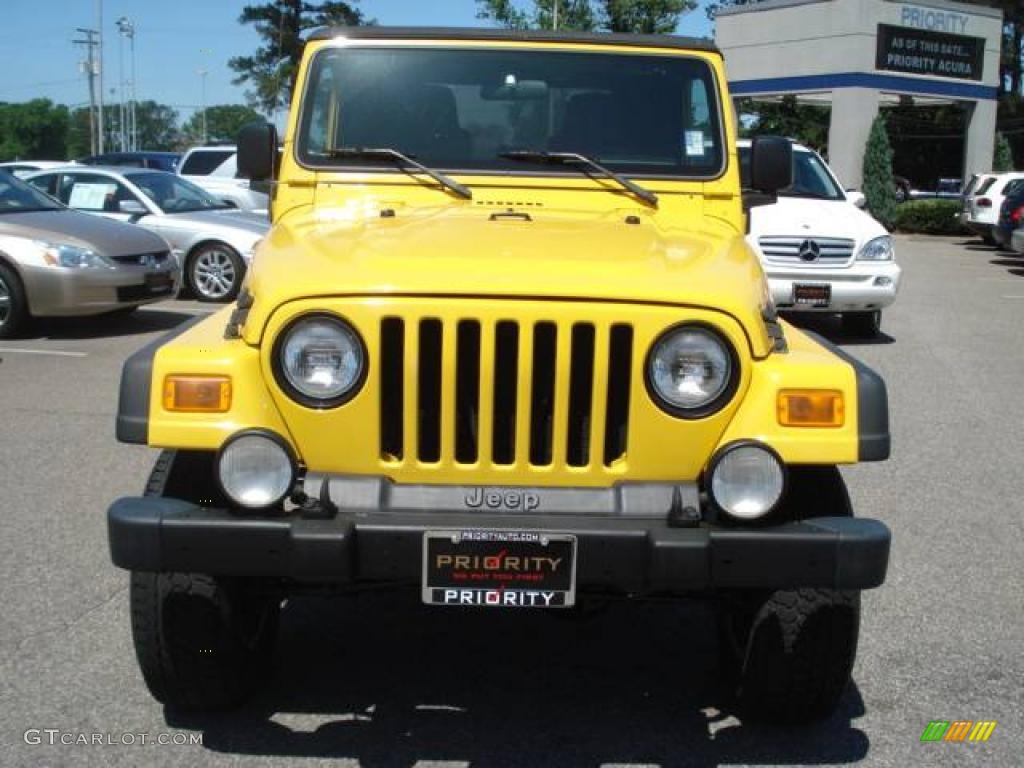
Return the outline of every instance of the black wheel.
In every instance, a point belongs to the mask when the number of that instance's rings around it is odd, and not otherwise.
[[[723,607],[723,653],[728,677],[734,682],[740,707],[756,719],[784,723],[803,723],[823,718],[833,713],[849,682],[856,655],[860,616],[860,592],[808,588],[733,595],[730,603]]]
[[[995,238],[991,233],[986,233],[981,235],[981,237],[984,243],[985,244],[991,247],[995,247],[999,245]]]
[[[274,594],[253,581],[219,578],[208,574],[132,572],[130,585],[131,625],[137,659],[148,689],[159,702],[184,711],[222,710],[239,704],[268,677],[276,641],[280,603]],[[209,495],[206,470],[213,470],[209,454],[167,451],[161,454],[147,484],[146,495],[187,497],[197,502]]]
[[[825,589],[802,589],[794,590],[733,590],[723,594],[719,610],[719,643],[722,670],[743,708],[756,718],[779,722],[804,722],[828,716],[834,710],[849,681],[856,653],[860,611],[859,591],[841,591]],[[837,467],[830,465],[807,465],[791,467],[787,493],[780,512],[787,521],[827,516],[851,517],[853,513],[846,485]]]
[[[13,270],[4,263],[0,262],[0,338],[10,338],[17,334],[28,318],[27,302],[24,290],[19,277]]]
[[[867,338],[874,338],[880,333],[881,317],[881,310],[863,312],[847,312],[842,314],[842,324],[844,332],[858,337]]]
[[[202,302],[211,302],[226,303],[234,299],[239,292],[245,273],[245,265],[238,253],[228,245],[221,243],[209,243],[199,247],[190,254],[187,264],[187,282],[196,299]]]

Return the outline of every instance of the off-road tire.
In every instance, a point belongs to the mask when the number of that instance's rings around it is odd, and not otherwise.
[[[181,711],[205,711],[225,709],[243,702],[269,675],[277,633],[280,600],[257,583],[244,580],[230,580],[204,574],[133,572],[130,578],[131,625],[137,659],[146,684],[156,700]],[[160,456],[147,484],[146,495],[182,497],[184,484],[195,469],[205,463],[204,453],[166,451]]]
[[[0,308],[0,339],[11,338],[18,334],[29,317],[27,300],[24,288],[18,275],[7,265],[0,261],[0,296],[3,300],[3,304]]]
[[[856,654],[860,614],[860,592],[805,588],[794,590],[778,590],[757,596],[749,595],[743,604],[731,606],[729,617],[733,622],[732,635],[740,641],[732,646],[732,677],[741,709],[757,720],[792,724],[809,722],[826,717],[834,712],[849,682]]]
[[[847,312],[842,314],[842,325],[845,332],[858,338],[874,338],[881,332],[881,309],[863,312]]]
[[[804,722],[827,716],[834,710],[849,680],[856,653],[859,630],[860,592],[810,588],[793,590],[731,590],[722,594],[718,612],[721,671],[743,709],[756,719],[779,722]],[[838,468],[833,465],[798,465],[790,468],[790,480],[778,519],[795,521],[819,517],[853,517],[852,507],[846,485]]]

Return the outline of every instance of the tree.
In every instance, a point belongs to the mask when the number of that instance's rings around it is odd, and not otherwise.
[[[747,99],[740,100],[738,112],[752,119],[751,125],[743,130],[745,136],[763,135],[778,135],[791,137],[808,146],[821,150],[827,148],[830,118],[830,111],[828,107],[798,104],[795,96],[783,96],[778,102],[760,103]]]
[[[35,99],[22,103],[0,103],[0,161],[16,159],[64,159],[66,152],[66,138],[68,119],[68,109],[62,105],[56,105],[48,99]]]
[[[997,172],[1014,171],[1014,160],[1010,144],[1004,135],[1000,133],[996,135],[994,158],[993,163],[993,170]]]
[[[893,154],[889,141],[885,117],[879,114],[873,122],[866,145],[863,163],[863,190],[867,201],[866,206],[875,218],[885,227],[890,228],[894,220],[896,211],[895,190],[892,167]]]
[[[177,147],[179,136],[177,111],[166,105],[158,103],[152,100],[139,101],[136,106],[136,120],[138,140],[138,145],[141,150],[171,151]]]
[[[265,121],[264,116],[250,107],[242,105],[225,104],[206,107],[206,140],[225,140],[234,141],[241,127],[255,121]],[[190,144],[195,144],[203,140],[203,111],[198,109],[185,123],[182,130],[185,140]]]
[[[696,8],[696,0],[596,0],[534,0],[532,10],[522,10],[511,0],[477,0],[478,18],[490,20],[511,29],[554,29],[557,8],[557,29],[589,31],[597,29],[613,32],[652,33],[670,33],[674,31],[682,14]]]
[[[341,25],[354,26],[370,23],[350,2],[329,1],[312,3],[301,0],[273,0],[256,5],[245,5],[239,18],[240,23],[254,26],[263,43],[252,56],[235,57],[229,60],[229,67],[239,75],[232,82],[237,85],[248,84],[255,89],[246,95],[252,106],[260,108],[267,113],[272,113],[281,107],[287,108],[301,59],[305,32],[316,27]]]

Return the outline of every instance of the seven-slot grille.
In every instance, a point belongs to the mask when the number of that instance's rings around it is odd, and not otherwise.
[[[801,264],[807,266],[835,266],[844,265],[851,259],[855,245],[855,240],[843,238],[788,236],[765,236],[758,239],[762,251],[769,262],[783,264]]]
[[[380,326],[380,452],[385,462],[433,464],[450,461],[462,465],[610,467],[626,453],[634,329],[627,324],[609,323],[455,319],[383,317]]]

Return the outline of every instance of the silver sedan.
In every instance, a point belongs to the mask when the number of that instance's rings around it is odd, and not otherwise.
[[[28,175],[26,181],[75,209],[137,224],[160,235],[170,244],[182,267],[185,284],[200,301],[227,302],[237,295],[256,245],[270,227],[267,217],[231,208],[199,187],[171,173],[147,169],[68,166]]]

